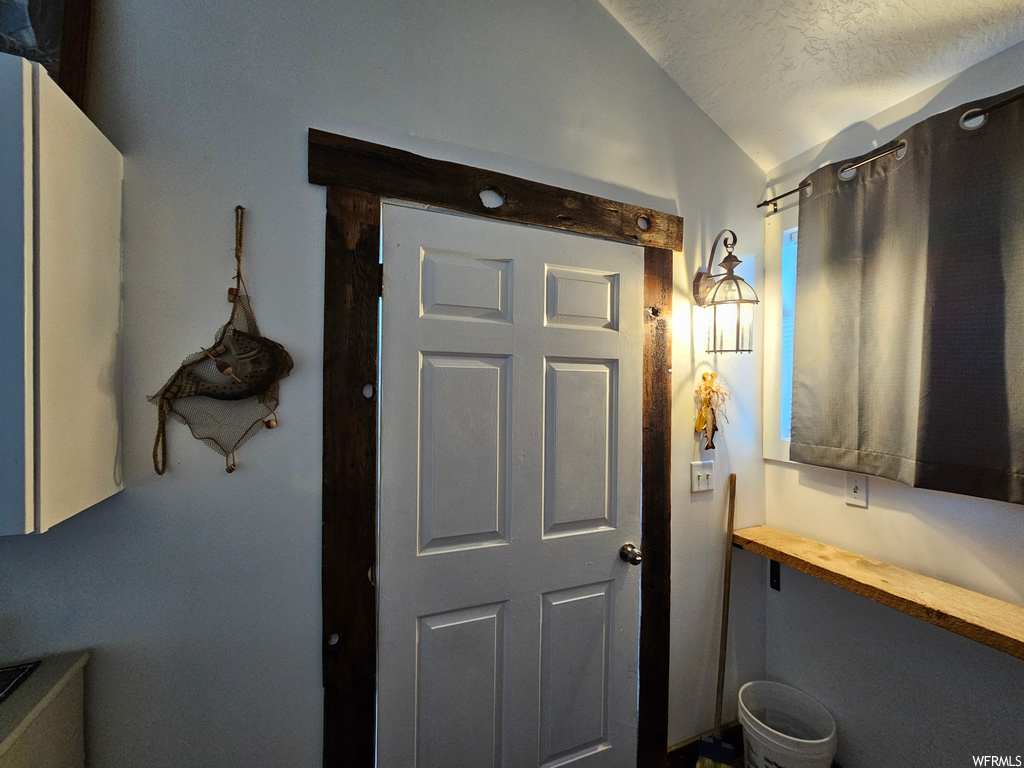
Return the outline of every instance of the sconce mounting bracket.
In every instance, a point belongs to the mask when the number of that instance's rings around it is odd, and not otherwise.
[[[715,285],[716,281],[710,274],[699,270],[694,277],[693,286],[693,296],[698,306],[703,306],[708,296]]]

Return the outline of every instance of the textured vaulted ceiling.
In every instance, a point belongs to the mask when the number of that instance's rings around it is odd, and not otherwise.
[[[1024,39],[1024,2],[1020,0],[599,0],[699,106],[766,171],[830,137],[845,128],[907,98]]]

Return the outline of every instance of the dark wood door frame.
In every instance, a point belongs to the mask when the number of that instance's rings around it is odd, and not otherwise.
[[[643,768],[667,766],[670,580],[671,315],[673,280],[673,250],[681,250],[683,222],[680,217],[464,165],[431,159],[379,145],[311,129],[309,133],[308,181],[327,187],[323,418],[323,524],[322,547],[324,713],[324,768],[372,768],[375,759],[376,633],[377,616],[374,578],[377,514],[377,448],[378,300],[380,293],[380,209],[382,197],[397,198],[511,222],[535,225],[638,244],[644,247],[644,321],[641,514],[642,552],[637,766]],[[484,207],[479,192],[494,189],[505,201],[497,208]],[[375,388],[369,398],[363,393],[367,383]]]

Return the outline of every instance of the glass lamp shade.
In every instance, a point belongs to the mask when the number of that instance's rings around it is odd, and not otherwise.
[[[705,306],[709,314],[707,347],[706,351],[710,353],[729,352],[752,352],[754,314],[753,307],[758,301],[756,294],[751,286],[741,279],[730,274],[723,277],[710,292]]]
[[[710,305],[734,302],[743,302],[758,303],[758,298],[753,288],[741,278],[734,275],[730,272],[720,278],[708,295],[705,301],[705,305]]]
[[[736,242],[736,234],[731,230],[726,229],[721,231],[714,241],[709,259],[708,272],[698,271],[694,279],[694,299],[698,305],[705,308],[708,314],[708,334],[706,351],[710,353],[727,352],[751,352],[753,337],[753,305],[759,303],[756,293],[748,283],[734,274],[734,270],[741,262],[733,253]],[[726,270],[725,274],[715,276],[712,272],[715,251],[721,240],[728,253],[719,266]]]

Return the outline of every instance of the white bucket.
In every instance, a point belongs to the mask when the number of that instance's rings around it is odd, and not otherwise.
[[[837,746],[836,727],[834,719],[822,705],[801,691],[780,683],[764,681],[746,683],[739,691],[739,718],[743,727],[746,768],[830,768]]]

